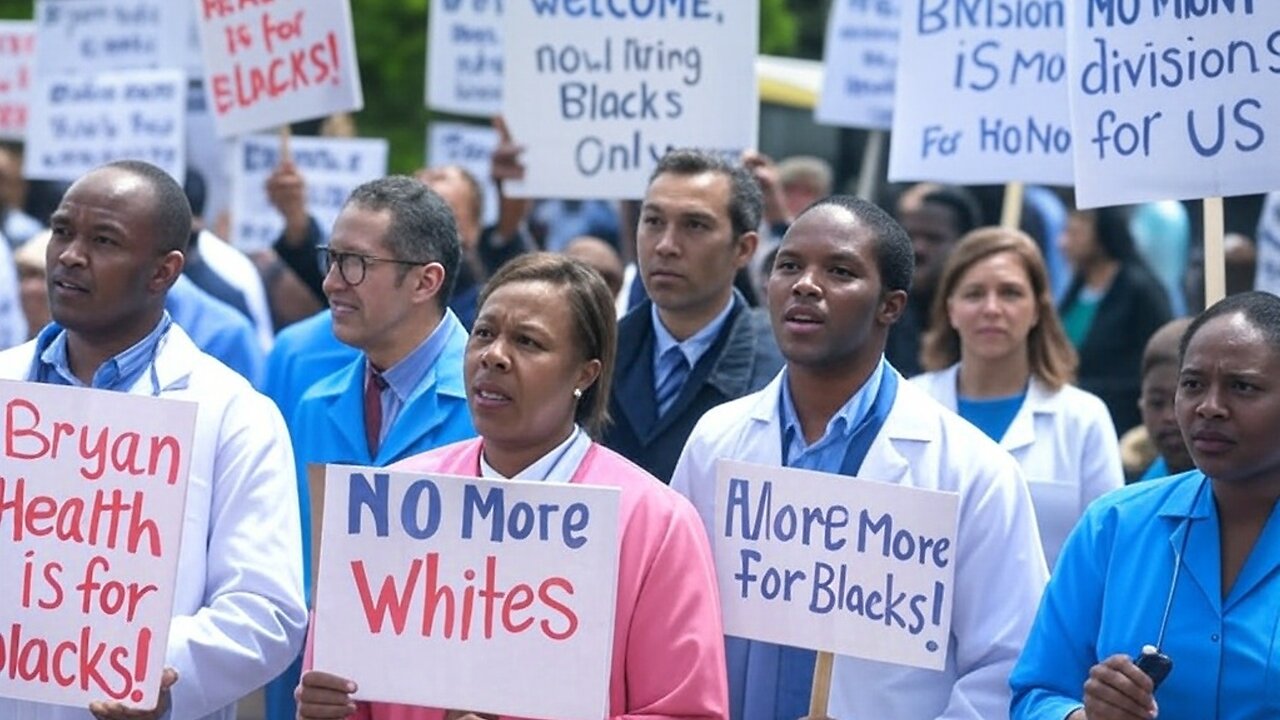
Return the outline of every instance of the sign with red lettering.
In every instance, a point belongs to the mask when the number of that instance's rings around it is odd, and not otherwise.
[[[597,720],[607,715],[617,577],[619,495],[617,489],[573,484],[490,480],[337,466],[327,467],[314,632],[314,668],[355,680],[359,699],[535,718]]]
[[[27,122],[30,89],[32,84],[32,62],[35,50],[35,27],[32,21],[0,21],[0,138],[21,139],[24,135]]]
[[[49,385],[0,381],[2,447],[0,454],[0,579],[0,688],[0,696],[80,707],[94,701],[115,701],[147,709],[157,702],[171,617],[196,411],[193,403]]]
[[[199,0],[198,18],[205,63],[206,90],[220,136],[225,137],[264,130],[296,121],[321,117],[337,112],[361,109],[363,104],[349,0]]]

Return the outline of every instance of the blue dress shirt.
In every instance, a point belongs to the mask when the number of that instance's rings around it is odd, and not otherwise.
[[[33,380],[41,383],[128,392],[148,369],[153,367],[159,344],[173,324],[168,312],[164,312],[159,322],[143,339],[100,365],[87,386],[72,372],[69,362],[67,331],[55,323],[49,325],[41,333],[37,342],[38,359]],[[153,384],[153,394],[158,395],[160,391],[158,379]]]
[[[652,324],[655,334],[654,354],[652,359],[655,395],[666,374],[661,359],[671,347],[678,347],[688,363],[688,369],[696,368],[697,363],[710,349],[714,344],[725,324],[734,306],[732,295],[725,306],[713,320],[700,330],[683,341],[678,341],[662,323],[656,304],[651,304]]]
[[[390,368],[382,371],[382,376],[388,385],[381,392],[382,421],[379,442],[384,441],[408,399],[416,390],[422,379],[440,356],[452,333],[460,327],[450,317],[456,318],[452,310],[447,308],[441,322],[415,349]],[[369,363],[366,356],[366,368]]]

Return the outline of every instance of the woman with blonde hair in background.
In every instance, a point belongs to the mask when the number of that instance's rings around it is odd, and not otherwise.
[[[1092,500],[1124,483],[1115,431],[1105,405],[1098,398],[1070,385],[1078,360],[1055,311],[1043,258],[1033,240],[1020,231],[992,227],[975,230],[959,240],[943,269],[922,348],[922,364],[929,372],[912,380],[943,404],[970,421],[1016,458],[1030,487],[1046,559],[1052,569],[1066,536]]]

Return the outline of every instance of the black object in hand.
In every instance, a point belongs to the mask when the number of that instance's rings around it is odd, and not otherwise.
[[[1158,687],[1171,671],[1173,666],[1172,660],[1153,646],[1145,645],[1135,665],[1153,680],[1153,690]]]

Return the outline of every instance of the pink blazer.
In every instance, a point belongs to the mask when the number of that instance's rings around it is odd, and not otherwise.
[[[620,488],[620,554],[609,702],[610,718],[650,718],[727,719],[729,712],[724,648],[717,586],[710,550],[700,518],[684,498],[623,457],[594,443],[570,482]],[[396,470],[478,476],[482,439],[471,439],[408,458],[390,467]],[[354,716],[358,720],[443,720],[445,710],[363,701]]]

